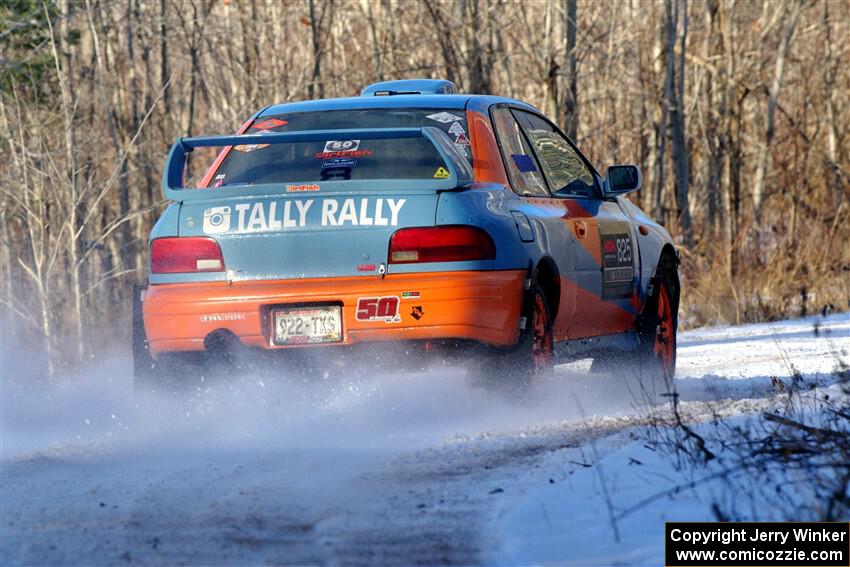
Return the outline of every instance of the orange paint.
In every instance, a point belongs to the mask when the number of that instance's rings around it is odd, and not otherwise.
[[[197,186],[199,188],[207,188],[214,174],[218,169],[232,148],[232,146],[227,146],[222,148],[218,155]],[[246,132],[249,127],[253,120],[254,119],[249,119],[236,132],[238,136]]]
[[[570,340],[626,332],[634,329],[635,321],[635,316],[612,301],[603,300],[599,295],[590,292],[578,286],[574,281],[564,277],[560,278],[562,294],[573,295],[576,299],[576,304],[582,306],[568,317],[557,322],[553,330],[556,340]]]
[[[517,325],[521,310],[525,270],[454,272],[395,274],[383,278],[357,277],[245,282],[213,282],[153,285],[148,288],[143,305],[145,326],[152,354],[156,356],[162,352],[184,350],[202,350],[204,338],[216,329],[230,329],[245,345],[262,348],[292,348],[271,345],[271,307],[290,304],[317,303],[342,303],[343,342],[330,345],[349,344],[372,341],[390,341],[424,339],[468,339],[494,345],[507,346],[515,344],[518,337]],[[402,322],[358,321],[355,315],[358,298],[396,296],[401,297],[399,312]],[[402,299],[404,291],[421,293],[416,299]],[[413,317],[413,307],[421,307],[422,313],[419,319]]]
[[[469,110],[467,114],[467,122],[470,135],[470,142],[473,154],[473,172],[475,181],[501,184],[509,186],[500,151],[496,142],[488,117],[477,112]]]

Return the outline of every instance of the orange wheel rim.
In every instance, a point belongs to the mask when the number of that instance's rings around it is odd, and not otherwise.
[[[655,355],[661,362],[664,373],[668,376],[672,373],[674,361],[674,333],[672,311],[671,303],[665,286],[660,286],[657,304],[657,323],[653,345],[653,351]]]
[[[534,321],[534,342],[532,351],[534,372],[538,373],[544,370],[552,364],[553,352],[552,335],[548,332],[549,324],[549,319],[547,310],[542,297],[538,295],[535,302]]]

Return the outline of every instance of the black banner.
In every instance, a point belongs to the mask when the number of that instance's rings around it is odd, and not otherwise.
[[[805,567],[850,567],[850,523],[758,522],[746,523],[666,523],[665,528],[665,566],[670,567],[698,567],[707,566],[754,567],[792,566]]]
[[[600,226],[600,236],[602,267],[603,274],[602,299],[607,300],[631,297],[633,290],[634,265],[635,261],[631,234],[627,223],[607,223]]]

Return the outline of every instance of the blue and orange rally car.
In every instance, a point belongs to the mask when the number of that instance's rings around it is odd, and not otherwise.
[[[678,292],[677,255],[669,234],[622,195],[641,188],[640,169],[630,165],[610,166],[603,178],[556,125],[527,103],[502,97],[460,94],[451,82],[438,80],[401,80],[370,85],[356,98],[295,102],[267,107],[250,118],[235,135],[177,139],[169,154],[163,176],[164,195],[172,201],[151,232],[149,286],[137,294],[134,312],[134,347],[136,380],[153,383],[168,373],[172,362],[237,348],[260,354],[260,350],[335,349],[338,353],[356,344],[387,342],[412,350],[477,345],[486,352],[481,373],[495,380],[523,380],[547,372],[557,359],[600,356],[645,363],[669,380],[675,371]],[[197,187],[183,187],[186,157],[194,148],[223,147]]]

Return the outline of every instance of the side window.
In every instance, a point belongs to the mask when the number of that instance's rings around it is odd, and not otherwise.
[[[562,135],[547,122],[534,114],[520,111],[514,111],[518,121],[532,143],[539,159],[545,175],[553,192],[563,196],[592,197],[598,197],[594,175],[579,154]]]
[[[550,195],[540,171],[537,162],[516,121],[508,108],[495,108],[492,112],[492,117],[496,133],[512,187],[515,192],[522,196],[546,196]]]

